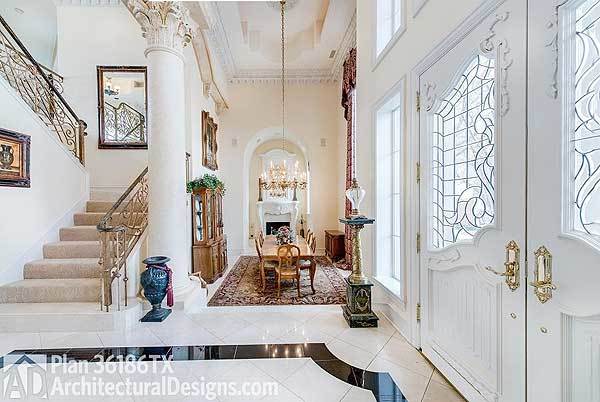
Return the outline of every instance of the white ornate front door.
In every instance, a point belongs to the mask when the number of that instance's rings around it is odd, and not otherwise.
[[[422,318],[421,325],[421,344],[423,352],[469,401],[487,401],[516,402],[525,400],[525,292],[523,251],[525,247],[526,82],[526,1],[508,0],[490,7],[488,1],[448,39],[431,58],[431,65],[419,77],[420,107],[419,117],[421,178],[420,187],[420,224],[421,246],[420,258]],[[520,271],[507,279],[499,274],[510,270]]]
[[[600,2],[596,0],[529,0],[529,57],[528,212],[528,340],[527,344],[528,370],[528,401],[533,402],[600,402],[600,17]]]

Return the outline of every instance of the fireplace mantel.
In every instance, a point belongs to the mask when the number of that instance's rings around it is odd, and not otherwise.
[[[267,220],[265,215],[284,215],[289,214],[290,218],[290,228],[295,231],[296,229],[299,213],[299,201],[281,200],[270,200],[266,201],[257,201],[257,212],[261,229],[266,234],[266,224]]]

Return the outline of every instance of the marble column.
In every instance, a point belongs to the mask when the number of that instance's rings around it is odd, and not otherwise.
[[[189,265],[187,243],[186,220],[189,219],[186,206],[185,121],[185,95],[183,47],[191,40],[190,31],[186,22],[188,17],[186,9],[178,2],[153,2],[146,0],[127,0],[127,5],[132,14],[142,27],[142,32],[147,41],[145,53],[148,65],[148,122],[149,142],[148,146],[149,188],[149,206],[148,249],[149,255],[165,255],[171,258],[170,266],[173,270],[173,283],[176,299],[178,294],[186,293],[191,283],[188,276]]]

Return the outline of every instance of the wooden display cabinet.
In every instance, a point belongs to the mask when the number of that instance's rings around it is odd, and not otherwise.
[[[333,262],[335,262],[345,258],[345,233],[337,230],[325,230],[325,252],[327,257]]]
[[[193,273],[200,273],[201,277],[208,283],[212,283],[222,276],[227,266],[227,239],[223,232],[223,219],[222,201],[223,195],[221,191],[202,188],[195,190],[192,194],[192,257]]]

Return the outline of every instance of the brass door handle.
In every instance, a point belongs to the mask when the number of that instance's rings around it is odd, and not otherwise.
[[[535,252],[535,260],[534,281],[530,282],[530,286],[534,287],[534,292],[540,302],[545,303],[552,298],[553,290],[557,290],[557,286],[552,283],[552,256],[548,249],[544,246],[540,246]]]
[[[500,276],[505,277],[505,282],[511,291],[515,291],[520,285],[520,262],[519,264],[520,249],[515,241],[511,240],[506,246],[506,257],[504,265],[506,271],[500,272],[495,270],[490,266],[485,267],[486,270]]]

